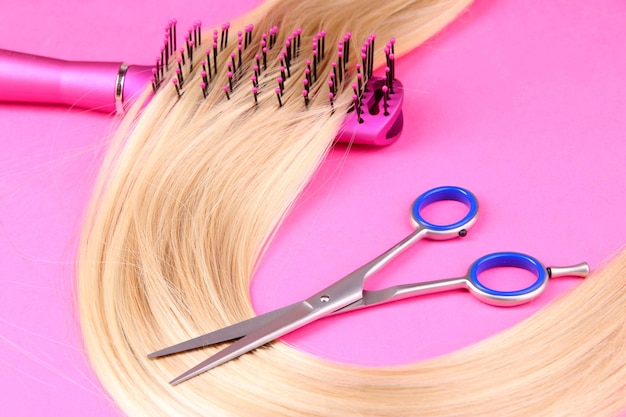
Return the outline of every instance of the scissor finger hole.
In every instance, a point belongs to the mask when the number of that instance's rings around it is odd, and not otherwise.
[[[449,233],[464,232],[466,227],[471,226],[475,220],[478,212],[478,203],[474,195],[467,190],[454,186],[444,186],[431,189],[420,196],[414,203],[412,209],[412,217],[416,224],[429,230],[436,233]],[[428,220],[425,216],[427,216],[435,221]]]
[[[466,217],[469,212],[469,207],[465,204],[459,201],[453,200],[439,200],[441,201],[436,201],[420,208],[419,213],[422,219],[429,223],[437,225],[451,225]]]
[[[470,269],[469,277],[476,289],[489,297],[515,297],[531,295],[541,290],[545,283],[547,278],[545,269],[538,260],[527,255],[514,252],[498,252],[481,257],[474,263]],[[500,270],[499,276],[511,274],[513,278],[518,274],[525,276],[521,279],[522,283],[511,290],[501,290],[489,285],[498,282],[497,279],[490,278],[489,271],[495,274]],[[503,280],[499,281],[498,286],[502,285]],[[513,282],[513,280],[505,280],[509,282]]]
[[[477,279],[482,285],[494,291],[505,292],[514,292],[523,291],[532,286],[537,280],[536,274],[524,268],[516,267],[507,267],[504,266],[487,269],[479,273]]]

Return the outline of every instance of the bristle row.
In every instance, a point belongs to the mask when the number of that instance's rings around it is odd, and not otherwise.
[[[177,34],[176,30],[177,22],[176,19],[169,21],[165,28],[164,44],[161,50],[160,56],[157,57],[155,61],[155,65],[152,70],[151,82],[154,94],[164,80],[165,72],[169,66],[170,58],[175,55],[177,46]]]
[[[393,85],[393,81],[395,78],[395,57],[394,53],[395,47],[395,39],[391,38],[389,42],[384,49],[386,57],[386,62],[385,73],[386,79],[385,84],[388,89],[388,94],[394,94]]]
[[[364,42],[360,50],[361,62],[355,65],[356,71],[357,72],[356,77],[357,82],[351,85],[353,91],[352,102],[352,109],[354,109],[356,113],[358,122],[363,124],[363,118],[361,117],[363,113],[363,102],[365,95],[368,91],[367,83],[373,74],[374,50],[374,45],[376,36],[372,33]]]

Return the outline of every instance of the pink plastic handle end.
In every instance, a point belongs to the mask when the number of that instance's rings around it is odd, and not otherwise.
[[[373,146],[386,146],[395,142],[400,136],[403,126],[403,119],[402,106],[404,98],[404,92],[402,84],[399,80],[393,80],[393,93],[388,90],[388,100],[384,99],[385,78],[379,77],[372,77],[367,83],[367,92],[363,93],[362,104],[362,112],[359,118],[353,108],[347,115],[337,136],[336,141],[344,143],[354,143]]]

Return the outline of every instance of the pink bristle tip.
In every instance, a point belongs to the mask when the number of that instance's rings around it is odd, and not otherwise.
[[[308,91],[306,90],[302,90],[302,94],[305,98],[306,97],[308,96]]]

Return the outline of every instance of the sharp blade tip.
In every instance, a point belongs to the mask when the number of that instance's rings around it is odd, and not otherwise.
[[[210,368],[206,367],[208,368],[203,368],[195,370],[193,369],[186,372],[182,374],[170,381],[171,386],[175,386],[190,379],[203,373],[209,370]]]
[[[150,358],[157,358],[169,355],[177,352],[172,351],[170,348],[166,348],[148,354],[147,357]]]

